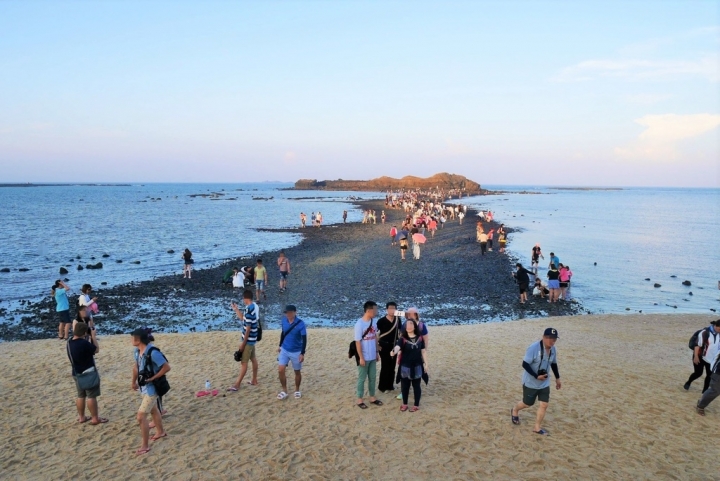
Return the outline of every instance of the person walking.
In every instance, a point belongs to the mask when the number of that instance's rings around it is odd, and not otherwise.
[[[194,262],[192,258],[192,253],[187,247],[183,253],[182,257],[184,261],[183,274],[184,278],[190,279],[191,277],[192,266]]]
[[[390,230],[391,244],[391,246],[395,246],[396,240],[396,239],[398,232],[397,227],[394,225],[393,225]]]
[[[375,319],[377,312],[377,304],[372,301],[366,301],[363,306],[364,312],[362,317],[356,322],[354,330],[354,339],[358,356],[357,406],[364,410],[368,407],[364,402],[363,398],[365,390],[365,381],[367,377],[368,383],[369,399],[370,403],[379,406],[383,405],[382,401],[375,398],[377,361],[379,360],[378,347],[377,325]]]
[[[257,340],[259,317],[259,307],[253,301],[253,293],[249,290],[244,290],[243,297],[244,310],[242,312],[235,303],[231,303],[231,307],[242,322],[243,330],[238,351],[241,355],[240,359],[241,365],[240,372],[237,380],[232,386],[227,389],[228,392],[236,392],[238,391],[247,372],[248,362],[252,362],[252,380],[248,381],[248,385],[256,386],[258,383],[257,375],[258,371],[258,362],[256,358],[255,347]]]
[[[529,288],[530,278],[529,276],[534,274],[531,272],[524,268],[521,263],[516,263],[516,272],[513,274],[518,284],[519,288],[520,299],[520,303],[523,304],[527,301],[527,292]]]
[[[345,210],[344,209],[342,217],[343,219],[343,223],[346,223],[347,219],[347,211]]]
[[[487,234],[488,240],[487,242],[488,252],[492,252],[493,250],[493,239],[495,231],[494,229],[490,229]]]
[[[542,254],[540,244],[536,243],[532,249],[531,256],[531,268],[536,276],[539,265],[539,260],[541,257],[544,261],[544,257]]]
[[[710,365],[710,381],[708,386],[702,395],[696,406],[697,413],[704,417],[705,414],[705,408],[720,395],[720,350],[716,344],[712,344],[712,340],[710,340],[703,359]],[[712,330],[716,335],[720,326],[720,319],[712,322]],[[708,328],[701,333],[703,334],[707,333],[707,337],[709,340],[712,336],[711,329]]]
[[[265,288],[268,282],[268,277],[266,268],[263,265],[262,259],[257,259],[256,266],[254,269],[255,278],[256,296],[256,302],[260,301],[261,294],[266,301],[267,298]]]
[[[294,399],[300,399],[302,395],[300,388],[302,377],[301,371],[307,345],[307,331],[304,321],[296,317],[297,308],[293,305],[287,305],[284,310],[285,315],[281,322],[281,333],[278,351],[278,375],[281,385],[282,391],[277,395],[277,399],[282,400],[288,397],[286,370],[287,365],[291,362],[295,375],[295,386]]]
[[[425,344],[422,336],[419,331],[418,323],[413,319],[408,319],[405,323],[403,328],[401,337],[396,341],[396,345],[393,351],[393,356],[400,355],[397,361],[400,371],[400,376],[402,403],[400,411],[404,412],[408,410],[408,400],[410,387],[412,384],[414,399],[414,404],[409,412],[415,412],[419,410],[419,406],[421,395],[421,382],[423,374],[427,373],[427,356]]]
[[[694,372],[683,386],[685,390],[689,390],[692,382],[702,376],[704,370],[706,374],[702,392],[703,394],[708,388],[711,381],[711,367],[715,358],[720,351],[720,319],[710,322],[710,326],[697,333],[697,339],[693,351],[693,356]]]
[[[70,338],[70,329],[71,323],[69,301],[68,295],[71,290],[71,288],[61,280],[57,280],[51,289],[51,295],[54,299],[56,303],[56,312],[59,320],[58,335],[58,339],[62,340],[66,340]]]
[[[420,260],[420,242],[417,241],[417,239],[413,239],[412,250],[413,254],[413,258],[416,260]]]
[[[481,255],[484,256],[486,252],[488,239],[488,235],[483,231],[482,231],[478,234],[478,238],[480,243],[481,251]]]
[[[306,214],[303,213],[305,212],[301,212],[300,215],[301,228],[305,228],[306,226],[306,222],[307,218]]]
[[[544,332],[543,337],[539,342],[535,342],[528,347],[524,356],[522,366],[524,370],[522,378],[523,388],[523,399],[511,409],[511,416],[512,424],[520,425],[519,412],[532,406],[539,400],[539,404],[533,432],[540,435],[549,435],[549,432],[542,428],[542,423],[548,407],[550,398],[550,381],[549,374],[551,370],[555,378],[556,389],[560,390],[562,386],[557,361],[557,352],[555,346],[558,336],[557,330],[548,327]]]
[[[136,391],[139,389],[142,395],[142,400],[137,415],[137,419],[141,432],[142,446],[135,452],[138,456],[150,452],[149,441],[156,441],[167,436],[162,423],[162,417],[157,405],[157,397],[166,393],[159,390],[162,386],[161,380],[165,380],[165,376],[170,370],[170,366],[165,357],[160,350],[153,346],[150,340],[148,329],[138,328],[131,333],[132,344],[135,348],[134,353],[135,362],[133,368],[132,389]],[[150,427],[147,417],[149,413],[152,418],[157,433],[150,438]],[[140,379],[139,374],[144,374]]]
[[[88,327],[86,323],[78,323],[73,330],[73,338],[67,342],[67,352],[72,368],[72,375],[75,383],[77,394],[76,405],[79,423],[84,423],[88,421],[93,425],[103,424],[108,422],[107,418],[100,417],[97,399],[101,394],[100,379],[95,362],[94,356],[99,353],[100,349],[94,330],[90,331],[90,340],[85,340],[88,333]],[[90,417],[85,416],[86,406],[90,413]]]
[[[406,252],[408,248],[408,232],[404,230],[398,234],[399,238],[399,245],[401,252],[401,260],[404,261],[406,260]]]
[[[284,251],[281,251],[277,260],[277,264],[279,269],[280,275],[280,292],[284,292],[287,288],[287,280],[290,273],[290,268],[291,268],[289,259],[285,255]]]
[[[379,333],[379,345],[381,365],[378,387],[381,393],[394,390],[395,372],[396,361],[393,357],[392,352],[399,336],[400,326],[400,322],[399,318],[396,314],[398,305],[394,302],[388,302],[386,305],[387,314],[377,321],[377,326]]]

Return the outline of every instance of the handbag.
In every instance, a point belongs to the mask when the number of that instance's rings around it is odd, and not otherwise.
[[[74,376],[77,381],[78,387],[81,390],[91,390],[99,386],[100,382],[100,378],[99,373],[94,365],[82,373],[77,373],[74,364],[70,350],[68,341],[66,346],[69,359],[70,359],[73,369],[76,373]]]
[[[356,341],[355,342],[354,340],[350,342],[348,354],[348,358],[356,357],[355,358],[359,366],[359,355],[357,350]],[[372,328],[373,326],[371,321],[369,326],[365,331],[361,337],[362,340],[369,332]]]

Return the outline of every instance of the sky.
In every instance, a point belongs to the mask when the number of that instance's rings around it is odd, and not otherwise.
[[[0,182],[238,182],[310,179],[367,179],[383,176],[427,176],[440,172],[459,173],[485,185],[661,186],[720,187],[720,4],[715,1],[435,1],[133,2],[1,1],[0,6]]]

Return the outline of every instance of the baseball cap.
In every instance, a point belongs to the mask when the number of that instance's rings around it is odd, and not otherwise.
[[[558,333],[556,329],[552,328],[546,328],[544,332],[544,336],[555,338],[557,339],[558,337]]]
[[[287,313],[287,312],[291,311],[293,312],[297,312],[297,310],[296,306],[292,305],[286,305],[286,306],[283,312]]]

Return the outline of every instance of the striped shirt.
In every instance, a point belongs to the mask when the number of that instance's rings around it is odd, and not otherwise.
[[[244,307],[244,324],[245,330],[243,331],[242,338],[244,341],[245,332],[249,331],[249,336],[247,341],[247,345],[256,345],[258,328],[259,308],[254,302]]]

